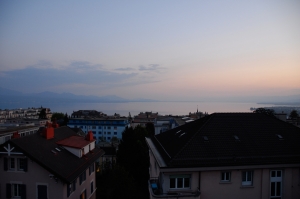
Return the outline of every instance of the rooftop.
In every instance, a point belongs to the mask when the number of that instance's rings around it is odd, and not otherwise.
[[[300,163],[300,129],[279,119],[262,114],[252,113],[215,113],[210,115],[154,136],[151,139],[157,149],[168,167],[193,167],[250,165],[284,163]]]
[[[98,148],[93,149],[91,152],[87,153],[84,157],[80,158],[70,152],[62,147],[58,143],[71,137],[71,139],[75,138],[75,140],[80,141],[80,137],[83,141],[85,138],[77,135],[71,128],[64,126],[65,127],[54,128],[54,138],[50,139],[46,139],[42,136],[40,131],[32,135],[22,137],[14,139],[8,141],[8,143],[14,146],[17,150],[21,152],[25,155],[32,160],[36,162],[46,169],[51,173],[59,178],[65,182],[70,183],[76,179],[83,171],[100,157],[104,154],[104,151]],[[3,147],[0,147],[0,151],[4,150]]]

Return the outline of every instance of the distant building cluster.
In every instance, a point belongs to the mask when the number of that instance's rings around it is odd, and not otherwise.
[[[290,118],[284,113],[277,113],[270,115],[259,113],[218,113],[208,114],[197,111],[183,116],[161,115],[157,112],[141,112],[135,116],[123,117],[116,113],[110,116],[95,110],[83,110],[75,111],[71,114],[67,126],[60,127],[55,119],[51,124],[49,119],[37,119],[38,109],[31,108],[36,112],[31,116],[25,111],[21,113],[14,110],[3,110],[7,115],[0,124],[0,198],[60,198],[71,199],[96,198],[96,177],[95,172],[111,169],[116,160],[118,145],[124,131],[129,127],[135,128],[139,125],[145,127],[154,126],[154,133],[145,138],[149,149],[149,176],[148,187],[150,199],[161,198],[196,198],[200,199],[227,198],[283,198],[300,199],[300,131],[297,112],[295,118]],[[50,109],[43,109],[46,114],[51,114]]]
[[[7,109],[1,110],[0,108],[0,123],[2,123],[9,119],[19,118],[28,119],[38,119],[41,112],[41,111],[45,111],[46,117],[47,119],[51,119],[52,115],[51,110],[48,108],[42,108],[44,107],[39,108],[35,108],[31,107],[33,108],[24,109],[20,108],[21,109]]]

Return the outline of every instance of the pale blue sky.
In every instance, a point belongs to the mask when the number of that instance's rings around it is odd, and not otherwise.
[[[160,1],[156,0],[152,1],[21,1],[1,0],[0,5],[0,86],[26,93],[48,91],[100,96],[112,94],[127,98],[148,98],[162,100],[195,100],[205,97],[275,95],[300,94],[300,0],[238,1]]]

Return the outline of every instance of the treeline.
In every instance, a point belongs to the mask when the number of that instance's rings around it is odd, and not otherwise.
[[[106,167],[101,174],[97,174],[97,198],[113,199],[126,198],[138,199],[142,198],[145,199],[149,198],[148,186],[149,172],[149,157],[148,148],[144,137],[151,135],[149,134],[154,134],[154,128],[153,124],[149,123],[146,128],[139,126],[133,129],[132,127],[126,129],[123,134],[118,148],[116,162],[111,165],[113,166]]]

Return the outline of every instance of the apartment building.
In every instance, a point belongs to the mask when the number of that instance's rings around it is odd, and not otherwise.
[[[225,199],[236,198],[259,199],[268,199],[272,198],[281,199],[300,199],[300,128],[273,117],[257,113],[215,113],[210,115],[159,134],[146,139],[149,149],[150,162],[149,169],[149,191],[151,199],[158,198],[187,198],[216,199],[220,198]]]

